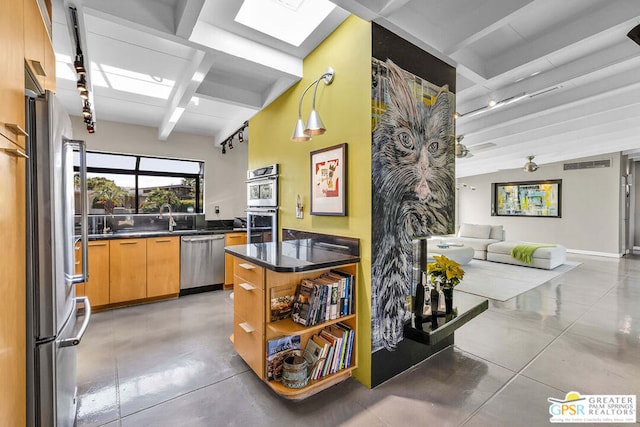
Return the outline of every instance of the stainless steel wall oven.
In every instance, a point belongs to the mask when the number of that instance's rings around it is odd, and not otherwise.
[[[278,242],[278,163],[260,168],[247,171],[247,242],[251,243],[274,242]]]

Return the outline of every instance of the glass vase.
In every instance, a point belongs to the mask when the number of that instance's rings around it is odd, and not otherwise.
[[[445,302],[445,315],[449,315],[453,313],[453,287],[443,287],[442,291],[443,291]]]

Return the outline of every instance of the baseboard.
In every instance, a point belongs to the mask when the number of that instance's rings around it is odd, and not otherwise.
[[[618,253],[599,252],[595,251],[590,251],[574,249],[567,249],[567,253],[571,253],[583,255],[599,256],[603,257],[614,258],[622,258],[624,254]]]

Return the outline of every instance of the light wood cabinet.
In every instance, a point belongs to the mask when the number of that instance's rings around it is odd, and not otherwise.
[[[25,202],[25,160],[12,154],[10,150],[18,147],[0,134],[0,173],[2,177],[0,188],[0,199],[5,207],[0,210],[0,230],[2,230],[2,256],[0,256],[0,326],[0,369],[3,378],[0,384],[0,426],[26,425],[26,333],[26,310],[25,289],[26,285],[25,230],[26,207]],[[1,13],[0,19],[5,20]]]
[[[40,10],[36,0],[24,0],[24,61],[38,82],[41,88],[46,87],[45,50],[45,41],[48,37]]]
[[[346,325],[354,331],[357,331],[357,320],[355,308],[353,314],[307,327],[294,322],[289,318],[271,322],[271,289],[276,288],[280,291],[284,287],[289,287],[289,294],[293,295],[297,284],[303,279],[313,279],[332,269],[337,269],[352,275],[354,284],[357,270],[357,264],[347,264],[334,267],[294,273],[273,271],[233,256],[234,268],[234,334],[232,338],[236,351],[262,380],[266,380],[266,341],[284,336],[300,335],[301,348],[304,349],[308,340],[327,326],[340,322]],[[300,389],[287,388],[277,381],[266,381],[275,392],[288,399],[297,400],[303,399],[342,381],[351,376],[351,372],[356,368],[356,342],[353,341],[351,358],[353,362],[351,366],[318,380],[309,381],[308,385]],[[351,297],[356,298],[355,291]]]
[[[123,239],[110,241],[110,258],[109,262],[110,286],[110,303],[114,303],[130,301],[146,298],[147,271],[146,266],[147,260],[146,239]]]
[[[88,296],[93,309],[110,304],[110,242],[107,240],[99,240],[88,242],[88,271],[89,277],[87,282],[76,285],[76,296]],[[79,244],[76,244],[76,274],[79,274],[81,269],[81,252]]]
[[[56,93],[56,62],[55,53],[52,45],[52,41],[49,36],[45,34],[44,47],[44,52],[45,70],[46,74],[45,79],[45,84],[44,88],[52,92]]]
[[[177,295],[180,291],[180,239],[176,237],[147,238],[147,290],[146,297],[149,298],[168,295]]]
[[[264,285],[265,269],[252,263],[233,257],[234,279],[234,346],[237,352],[261,379],[265,379],[264,334],[265,319],[264,304]]]
[[[228,254],[225,254],[225,280],[224,287],[226,288],[233,287],[234,275],[234,257]],[[246,244],[247,240],[247,236],[246,232],[239,232],[237,233],[227,233],[225,236],[225,246],[229,246]]]
[[[0,40],[2,40],[2,48],[0,54],[0,134],[24,150],[25,141],[20,130],[25,128],[24,103],[24,9],[23,0],[2,0],[3,7],[0,16]]]

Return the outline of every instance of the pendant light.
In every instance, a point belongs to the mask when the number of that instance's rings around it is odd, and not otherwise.
[[[321,80],[327,85],[331,84],[335,75],[333,68],[328,67],[324,73],[307,87],[302,94],[299,101],[298,116],[291,139],[294,141],[302,142],[311,140],[311,136],[324,134],[326,129],[315,107],[316,101],[317,89]],[[302,119],[302,105],[304,97],[308,90],[315,85],[311,112],[306,125]]]

